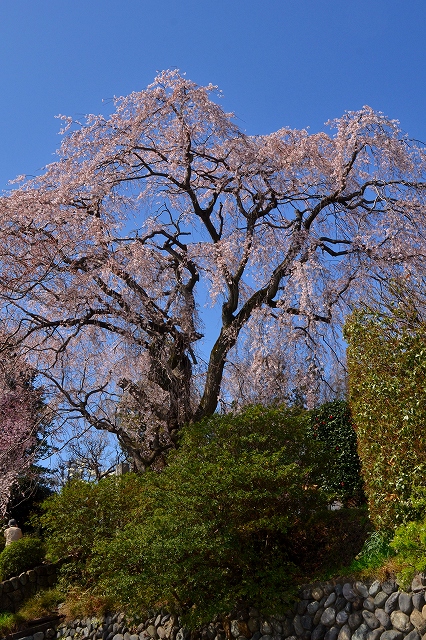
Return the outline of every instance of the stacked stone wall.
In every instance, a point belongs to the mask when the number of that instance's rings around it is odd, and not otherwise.
[[[420,575],[413,580],[410,591],[401,591],[395,581],[365,583],[361,582],[335,582],[319,583],[303,588],[291,609],[280,615],[264,616],[254,608],[239,610],[228,616],[219,616],[209,624],[197,630],[190,631],[182,625],[179,617],[163,611],[144,621],[129,622],[124,614],[107,615],[101,618],[93,617],[66,622],[31,635],[27,632],[15,634],[12,640],[25,637],[25,640],[226,640],[426,640],[426,576]]]
[[[54,585],[56,581],[56,574],[57,570],[54,564],[46,564],[22,573],[18,577],[13,577],[0,583],[0,612],[9,612],[14,613],[20,608],[24,601],[41,589],[45,589]]]

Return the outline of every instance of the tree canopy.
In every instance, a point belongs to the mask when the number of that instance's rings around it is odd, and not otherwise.
[[[22,180],[0,199],[0,314],[6,328],[20,345],[62,414],[116,434],[140,470],[159,461],[167,450],[175,445],[181,425],[214,413],[217,406],[226,370],[239,344],[248,345],[253,365],[245,374],[257,376],[274,341],[285,345],[285,369],[288,376],[310,382],[322,374],[324,346],[332,344],[333,330],[348,302],[356,298],[372,274],[423,267],[425,183],[425,150],[402,133],[397,122],[367,107],[330,122],[334,135],[285,128],[268,135],[247,136],[213,98],[215,86],[200,87],[175,71],[165,71],[146,89],[115,100],[115,111],[108,117],[91,115],[81,124],[64,117],[64,137],[56,160],[38,177]],[[207,356],[201,345],[206,302],[217,311],[218,333]]]

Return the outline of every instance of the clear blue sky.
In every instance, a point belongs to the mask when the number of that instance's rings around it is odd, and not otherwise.
[[[8,180],[21,173],[33,174],[52,159],[52,154],[59,144],[59,122],[53,118],[58,113],[79,117],[84,113],[105,111],[109,108],[102,101],[143,88],[153,80],[157,70],[176,67],[200,84],[214,82],[224,91],[224,107],[235,112],[242,127],[249,133],[267,133],[286,125],[297,128],[309,126],[313,132],[322,129],[324,121],[367,104],[401,121],[403,128],[413,137],[426,140],[425,108],[426,104],[426,0],[29,0],[0,0],[0,188],[6,188]]]

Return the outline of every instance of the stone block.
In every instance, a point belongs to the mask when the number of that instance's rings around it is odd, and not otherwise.
[[[398,609],[399,603],[399,593],[397,592],[393,592],[388,598],[383,607],[386,613],[390,614]]]
[[[352,636],[352,640],[366,640],[367,636],[367,635],[370,631],[370,627],[367,624],[363,623],[356,630],[353,634]]]
[[[373,613],[374,613],[376,606],[375,608],[374,599],[370,596],[366,598],[363,603],[363,607],[364,609]]]
[[[313,620],[311,616],[307,615],[303,615],[302,617],[301,615],[301,623],[304,629],[308,631],[311,631],[313,627]]]
[[[314,601],[309,603],[307,606],[306,610],[309,615],[315,615],[319,608],[320,607],[319,602],[314,600]]]
[[[2,583],[3,591],[4,594],[10,593],[13,589],[10,579]]]
[[[360,581],[356,581],[353,586],[354,591],[360,596],[364,599],[368,597],[369,595],[368,589],[366,585]]]
[[[342,594],[344,598],[350,602],[352,602],[356,600],[358,596],[352,588],[351,584],[346,582],[343,586]]]
[[[309,601],[304,599],[297,601],[296,611],[299,615],[303,615],[305,612],[309,603]]]
[[[334,604],[337,598],[337,596],[335,592],[332,592],[327,598],[325,602],[324,603],[324,609],[326,609]]]
[[[37,580],[37,585],[41,587],[46,587],[46,589],[49,585],[48,580],[48,576],[46,575],[38,575]]]
[[[416,629],[415,629],[405,636],[404,640],[420,640],[421,638],[420,634],[418,633]]]
[[[370,631],[368,632],[366,640],[379,640],[379,639],[385,630],[382,626],[381,626],[376,629]]]
[[[333,607],[329,607],[324,610],[320,620],[322,624],[326,626],[330,626],[334,625],[336,618],[336,612],[334,608]]]
[[[352,632],[349,626],[350,625],[345,624],[340,630],[338,637],[338,640],[351,640],[352,634]]]
[[[413,579],[411,585],[411,591],[414,592],[418,592],[424,590],[426,585],[426,575],[423,573],[418,573]]]
[[[369,595],[374,598],[381,589],[381,585],[379,581],[375,580],[371,585],[369,589]]]
[[[327,631],[324,637],[324,640],[337,640],[340,631],[340,627],[334,626],[327,630]]]
[[[345,611],[339,611],[336,615],[336,624],[340,626],[341,626],[347,623],[349,617],[347,612]]]
[[[340,611],[344,609],[347,603],[346,599],[342,596],[338,596],[333,606],[335,607],[336,612]]]
[[[372,612],[365,610],[362,613],[365,622],[371,631],[372,630],[376,629],[381,626],[380,622],[377,618]]]
[[[400,631],[392,630],[386,630],[381,636],[380,640],[403,640],[403,635]]]
[[[314,627],[320,623],[322,615],[324,611],[323,607],[320,607],[315,614],[313,618]]]
[[[377,609],[378,608],[383,608],[384,605],[388,598],[388,594],[387,594],[383,591],[379,591],[374,598],[374,603]]]
[[[36,571],[32,570],[27,571],[28,579],[31,583],[36,583],[37,581],[37,575]]]
[[[376,609],[375,611],[375,615],[380,622],[386,631],[387,630],[391,629],[392,625],[390,619],[390,617],[388,613],[386,613],[384,609]]]
[[[410,617],[410,622],[412,623],[422,637],[426,632],[426,620],[418,610],[414,609],[411,614]]]
[[[394,592],[398,591],[398,586],[394,580],[388,580],[384,582],[383,582],[381,587],[384,592],[389,595]]]
[[[400,611],[394,611],[391,615],[391,621],[394,628],[402,633],[407,634],[414,629],[412,624],[408,615]]]
[[[412,597],[413,607],[419,611],[422,611],[422,609],[425,603],[425,596],[423,591],[415,593],[413,593]]]
[[[247,624],[249,629],[251,633],[252,634],[259,630],[260,626],[259,619],[254,617],[250,617]]]
[[[400,592],[399,595],[398,601],[398,605],[400,610],[407,615],[410,615],[413,609],[413,604],[412,600],[411,595],[405,592]]]
[[[13,591],[10,595],[10,597],[14,603],[19,603],[23,601],[23,595],[21,591],[22,590],[17,589],[19,590]]]
[[[319,601],[323,598],[324,594],[324,593],[323,589],[319,586],[315,586],[312,590],[312,598],[315,600]]]
[[[311,640],[323,640],[327,631],[327,627],[321,623],[320,624],[316,626],[313,630],[311,634]]]
[[[348,620],[348,624],[351,630],[354,631],[362,624],[363,620],[362,614],[359,612],[355,612],[351,614],[350,613]]]
[[[19,581],[21,585],[26,585],[28,581],[28,577],[25,571],[18,576]]]
[[[19,589],[20,585],[19,579],[18,577],[14,577],[10,579],[10,583],[12,587],[13,590],[15,590]]]

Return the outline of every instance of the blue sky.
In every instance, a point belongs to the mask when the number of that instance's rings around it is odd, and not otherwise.
[[[110,98],[143,88],[153,80],[157,70],[176,67],[200,84],[215,83],[224,91],[224,107],[236,113],[240,126],[249,133],[267,133],[282,127],[321,129],[325,121],[367,104],[401,121],[403,128],[413,137],[426,140],[425,104],[426,52],[426,2],[420,0],[217,0],[0,0],[0,188],[7,188],[7,181],[20,173],[34,174],[54,158],[52,154],[59,144],[59,122],[53,118],[58,113],[79,117],[88,112],[104,112],[110,109]]]

